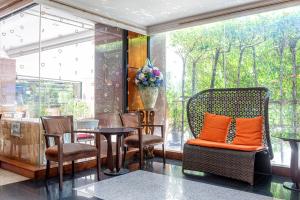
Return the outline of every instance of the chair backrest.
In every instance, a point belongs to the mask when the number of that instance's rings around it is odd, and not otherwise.
[[[92,119],[86,118],[87,119],[74,120],[74,129],[94,129],[98,128],[99,122],[100,121],[96,119]]]
[[[201,130],[203,125],[204,117],[205,112],[221,115],[231,116],[233,119],[238,118],[252,118],[258,116],[263,116],[264,120],[263,127],[263,140],[264,146],[268,148],[271,160],[273,157],[273,153],[271,144],[270,140],[269,127],[268,106],[269,100],[269,92],[267,88],[261,87],[255,88],[239,88],[217,89],[213,89],[205,90],[191,97],[188,102],[187,107],[187,115],[188,121],[191,131],[196,138]],[[233,120],[227,137],[227,141],[230,142],[232,141],[235,135],[235,120]]]
[[[130,113],[126,113],[120,114],[120,116],[123,127],[132,127],[137,128],[135,127],[140,127],[142,126],[140,114],[139,112],[128,112]]]
[[[108,128],[115,127],[117,128],[122,127],[122,123],[120,119],[120,117],[118,113],[98,113],[97,115],[96,113],[95,119],[99,120],[99,127],[102,128]]]
[[[62,135],[66,133],[71,133],[73,136],[73,116],[44,116],[42,117],[41,118],[42,124],[45,132],[49,134],[58,134]]]

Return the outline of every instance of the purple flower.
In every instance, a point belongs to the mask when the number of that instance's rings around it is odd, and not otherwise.
[[[158,70],[153,70],[153,74],[156,76],[160,76],[160,71]]]
[[[138,70],[136,74],[135,81],[136,85],[140,87],[159,87],[162,85],[163,81],[163,77],[158,67],[153,66],[149,59],[147,59],[145,66],[144,66]]]

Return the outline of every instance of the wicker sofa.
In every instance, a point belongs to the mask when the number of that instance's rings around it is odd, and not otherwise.
[[[271,166],[270,161],[273,157],[273,153],[269,133],[268,110],[269,92],[267,88],[260,87],[256,88],[241,88],[219,89],[211,89],[203,91],[191,97],[187,105],[187,113],[189,125],[192,133],[196,139],[203,125],[204,115],[205,112],[230,116],[233,118],[250,118],[258,116],[263,116],[263,141],[264,149],[257,151],[245,151],[207,147],[192,145],[185,143],[183,151],[183,164],[182,171],[186,174],[188,170],[205,172],[223,176],[247,182],[253,185],[254,183],[254,174],[256,173],[271,174]],[[227,138],[227,143],[231,143],[235,135],[235,124],[233,119]]]

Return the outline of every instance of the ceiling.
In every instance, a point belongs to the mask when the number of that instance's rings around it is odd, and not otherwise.
[[[28,50],[34,49],[38,50],[39,44],[40,8],[39,6],[35,6],[5,19],[0,22],[0,48],[6,51],[10,58],[11,57],[21,54],[25,55]],[[53,46],[55,41],[56,44],[60,42],[62,38],[64,41],[75,40],[77,41],[79,38],[92,37],[94,30],[94,24],[87,20],[82,19],[70,14],[57,9],[46,6],[41,6],[41,39],[43,42],[43,49],[47,44]],[[76,37],[72,36],[76,34]]]
[[[62,5],[85,12],[91,13],[110,21],[114,21],[118,25],[124,25],[132,28],[139,29],[141,30],[139,32],[149,33],[165,31],[180,28],[180,24],[183,28],[184,21],[195,20],[195,17],[200,19],[205,18],[209,15],[213,14],[218,15],[232,14],[232,12],[239,12],[249,10],[255,8],[255,9],[281,3],[292,2],[298,2],[300,1],[292,0],[126,0],[66,0],[39,0],[43,2],[58,3]]]
[[[91,0],[59,0],[68,4],[83,8],[87,10],[95,12],[108,17],[139,26],[151,26],[186,17],[196,15],[201,13],[205,13],[217,10],[254,2],[261,1],[263,0],[126,0],[97,0],[99,1]]]

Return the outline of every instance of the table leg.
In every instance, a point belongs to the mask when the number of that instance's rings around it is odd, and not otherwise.
[[[100,134],[96,134],[96,139],[97,155],[97,160],[96,158],[97,162],[97,180],[100,181],[101,177],[100,175],[101,171],[101,136]]]
[[[120,165],[121,159],[120,161],[122,151],[121,148],[123,149],[124,147],[124,145],[122,141],[123,135],[117,135],[116,138],[116,156],[115,163],[112,158],[113,158],[112,149],[112,145],[111,138],[109,137],[107,137],[108,146],[107,163],[108,169],[103,172],[107,175],[109,175],[116,176],[128,173],[130,171],[127,169],[121,168],[121,163]],[[116,168],[114,171],[114,163]],[[111,148],[111,152],[110,150]]]
[[[114,170],[113,155],[112,143],[111,136],[112,135],[110,135],[106,137],[107,141],[107,166],[110,170],[112,173]]]
[[[291,148],[291,162],[290,167],[292,183],[290,182],[284,182],[283,186],[288,189],[298,191],[300,191],[299,185],[300,181],[299,166],[299,149],[298,142],[294,141],[289,141]]]

